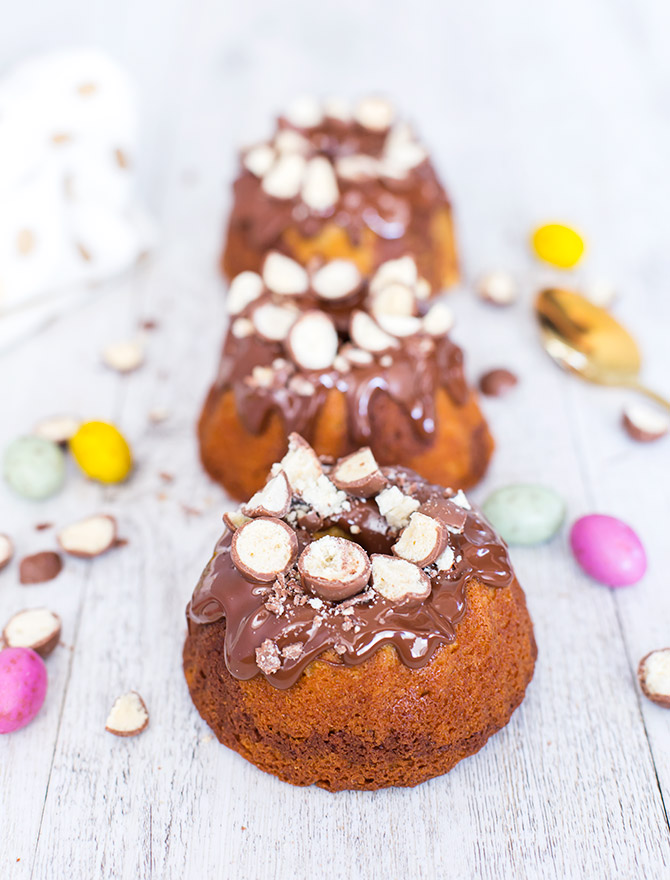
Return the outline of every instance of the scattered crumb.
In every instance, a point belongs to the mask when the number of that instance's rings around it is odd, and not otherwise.
[[[165,421],[169,418],[170,413],[168,409],[164,407],[157,407],[149,410],[148,417],[149,421],[153,424],[159,424]]]
[[[35,525],[35,530],[40,531],[48,529],[52,527],[54,523],[48,522],[43,522]]]
[[[159,476],[164,482],[168,483],[172,483],[175,479],[174,475],[167,472],[161,472],[160,471]]]
[[[184,513],[190,516],[202,516],[202,511],[196,508],[181,502],[181,507]]]
[[[270,639],[265,639],[259,648],[256,649],[256,663],[261,671],[266,674],[271,674],[277,671],[281,666],[279,651],[275,643]]]

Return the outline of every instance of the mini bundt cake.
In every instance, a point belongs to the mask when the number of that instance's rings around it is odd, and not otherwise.
[[[411,254],[434,291],[456,283],[458,268],[450,203],[426,152],[408,124],[398,121],[393,106],[379,97],[362,100],[351,110],[343,100],[318,101],[304,98],[296,101],[278,121],[277,131],[271,141],[255,145],[241,152],[241,172],[234,185],[233,203],[221,267],[230,280],[245,270],[259,271],[267,251],[275,249],[306,265],[315,256],[325,259],[344,258],[352,260],[363,274],[369,275],[383,262]]]
[[[187,608],[188,633],[184,649],[184,671],[194,704],[220,741],[260,768],[296,785],[317,785],[330,790],[411,786],[448,771],[461,759],[478,751],[511,717],[533,675],[536,647],[524,594],[513,573],[504,543],[462,494],[430,484],[406,468],[380,467],[367,447],[333,463],[319,459],[303,438],[292,434],[284,460],[274,466],[265,487],[237,512],[223,515],[227,530],[217,545]]]
[[[270,252],[262,265],[262,276],[248,271],[234,278],[228,296],[231,325],[224,344],[219,373],[205,403],[199,422],[200,455],[207,471],[235,497],[244,500],[262,486],[270,466],[282,455],[290,431],[302,433],[320,454],[340,457],[368,444],[381,465],[401,462],[431,481],[454,488],[466,488],[482,478],[494,446],[475,394],[465,383],[462,351],[448,336],[453,316],[442,302],[429,303],[430,286],[417,275],[417,266],[409,256],[382,264],[368,284],[352,262],[339,259],[306,269],[278,252]]]

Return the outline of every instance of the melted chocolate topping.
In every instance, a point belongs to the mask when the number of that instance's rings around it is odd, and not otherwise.
[[[229,532],[220,539],[187,608],[188,620],[196,624],[208,624],[225,618],[226,628],[224,648],[226,667],[235,678],[248,680],[260,672],[274,686],[283,690],[294,684],[309,663],[332,648],[346,666],[361,664],[385,644],[393,645],[405,666],[416,668],[426,665],[439,646],[454,640],[457,625],[466,613],[466,589],[473,577],[490,587],[505,588],[513,582],[514,576],[504,543],[494,532],[480,512],[468,508],[462,533],[451,533],[449,542],[454,554],[453,567],[440,573],[434,565],[424,569],[431,579],[432,590],[428,599],[392,603],[370,588],[352,598],[335,603],[312,598],[303,591],[294,566],[272,586],[250,582],[233,565],[230,552],[231,536]],[[297,531],[300,549],[326,529],[340,530],[370,553],[389,553],[398,536],[381,516],[375,500],[349,497],[349,509],[329,519],[319,519],[312,513],[298,522]],[[422,503],[452,497],[451,491],[428,483],[413,472],[403,468],[383,468],[389,483]],[[275,671],[267,672],[259,669],[257,652],[269,639],[277,658]]]
[[[229,227],[243,230],[245,240],[254,251],[263,254],[273,247],[283,250],[282,236],[287,229],[294,229],[304,238],[314,238],[330,223],[345,231],[352,245],[359,246],[365,233],[374,233],[377,241],[377,264],[410,252],[421,253],[431,236],[431,225],[436,208],[443,207],[450,211],[450,203],[430,161],[426,158],[414,167],[406,169],[402,176],[385,176],[383,170],[371,178],[351,180],[338,176],[339,198],[333,206],[323,211],[316,211],[307,207],[299,196],[289,199],[276,199],[265,192],[258,177],[243,167],[234,185],[234,204]],[[309,157],[324,156],[337,166],[337,159],[359,155],[380,159],[383,155],[389,132],[370,131],[354,121],[347,123],[326,118],[319,126],[311,129],[296,129],[306,142]],[[279,118],[278,132],[293,128],[287,120]],[[408,234],[414,238],[417,247],[409,247]]]
[[[401,408],[412,427],[416,440],[424,447],[431,447],[436,431],[435,397],[438,387],[444,388],[458,406],[467,402],[469,394],[464,375],[462,350],[447,337],[433,338],[423,336],[403,339],[401,347],[390,354],[388,360],[376,357],[368,365],[353,365],[344,373],[334,368],[322,371],[298,371],[284,359],[286,354],[281,344],[269,342],[253,335],[239,339],[230,333],[225,342],[217,383],[219,390],[234,389],[238,413],[246,429],[254,435],[262,432],[271,413],[279,414],[286,432],[298,432],[308,440],[312,440],[316,414],[320,411],[329,390],[336,389],[346,394],[348,436],[352,446],[372,445],[383,461],[383,434],[376,431],[371,412],[372,401],[378,395],[385,394]],[[263,385],[253,381],[253,367],[276,365],[271,384]],[[297,374],[302,378],[303,385],[292,385],[290,379]],[[305,381],[310,392],[305,394]]]

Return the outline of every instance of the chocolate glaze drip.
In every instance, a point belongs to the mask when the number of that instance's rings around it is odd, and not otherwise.
[[[270,366],[287,355],[281,344],[265,340],[255,335],[239,338],[229,333],[225,341],[216,387],[222,391],[233,388],[238,413],[246,429],[253,434],[261,434],[272,412],[278,414],[287,433],[295,431],[311,441],[317,416],[330,389],[337,389],[346,395],[348,436],[353,446],[369,445],[374,438],[377,451],[383,443],[383,435],[375,430],[370,408],[376,395],[386,395],[403,410],[419,444],[425,447],[432,445],[436,431],[435,400],[437,388],[443,387],[457,406],[465,404],[469,395],[464,373],[462,350],[446,336],[438,338],[419,336],[404,339],[400,348],[392,352],[388,361],[377,357],[368,365],[354,365],[345,373],[333,368],[319,372],[299,370],[297,374],[313,389],[311,394],[300,393],[288,380],[297,372],[289,363],[275,368],[272,384],[265,386],[253,381],[252,372],[254,367]]]
[[[315,237],[329,222],[345,229],[352,244],[358,246],[365,231],[369,230],[384,241],[383,260],[391,259],[407,252],[407,243],[403,240],[409,229],[419,238],[427,239],[434,210],[439,206],[450,207],[449,201],[430,161],[426,159],[400,179],[384,177],[353,181],[338,178],[340,197],[335,205],[323,212],[312,211],[298,198],[283,200],[268,196],[262,188],[260,179],[244,168],[234,185],[234,204],[230,225],[244,230],[245,238],[253,249],[263,253],[274,247],[280,247],[282,233],[290,227],[296,229],[305,238]],[[388,132],[371,132],[355,122],[347,123],[326,119],[320,126],[308,130],[296,129],[311,147],[310,157],[322,155],[334,162],[337,158],[362,154],[376,158],[381,157]],[[277,126],[279,131],[293,127],[281,117]]]
[[[388,601],[371,589],[338,604],[311,599],[302,590],[294,569],[288,572],[281,585],[282,600],[277,607],[275,587],[248,582],[237,570],[230,559],[231,534],[225,534],[219,541],[187,608],[188,623],[206,624],[225,619],[225,661],[230,674],[239,679],[249,679],[261,672],[273,686],[284,690],[295,683],[308,664],[329,649],[334,649],[343,664],[351,666],[364,662],[386,643],[394,646],[402,662],[413,669],[426,665],[439,646],[454,640],[457,625],[466,613],[466,589],[472,577],[493,588],[505,588],[513,582],[514,576],[504,542],[495,533],[479,511],[468,509],[463,533],[449,535],[456,562],[450,570],[438,573],[434,566],[426,569],[432,584],[432,594],[424,601],[410,600],[397,604]],[[373,499],[350,499],[351,509],[328,520],[302,520],[297,531],[301,549],[314,538],[314,530],[340,529],[370,552],[390,553],[398,533],[389,530]],[[423,503],[430,499],[450,497],[452,492],[428,483],[407,468],[383,468],[390,483]],[[296,658],[290,650],[277,671],[267,674],[259,669],[255,651],[269,638],[281,652],[290,646],[300,645],[300,654]]]

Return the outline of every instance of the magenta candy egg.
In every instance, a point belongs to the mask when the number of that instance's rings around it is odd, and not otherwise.
[[[614,517],[600,514],[591,514],[578,519],[572,527],[570,535],[571,547],[577,561],[584,571],[598,581],[611,587],[619,587],[633,584],[641,579],[647,569],[647,561],[644,548],[635,531],[622,521]]]
[[[47,687],[47,673],[45,664],[39,655],[31,649],[22,647],[13,647],[0,651],[0,734],[9,733],[20,729],[30,723],[38,713],[45,699]]]

